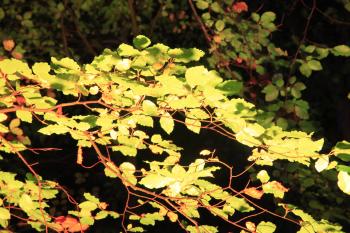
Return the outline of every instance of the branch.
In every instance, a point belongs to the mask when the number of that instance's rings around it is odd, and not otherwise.
[[[208,43],[210,44],[211,40],[211,39],[204,24],[201,19],[197,12],[195,7],[192,1],[193,0],[188,0],[189,3],[195,18],[197,22],[200,26]]]
[[[137,22],[137,18],[136,13],[134,7],[134,0],[128,0],[128,5],[129,13],[132,23],[132,32],[134,36],[137,36],[139,33],[139,28]]]

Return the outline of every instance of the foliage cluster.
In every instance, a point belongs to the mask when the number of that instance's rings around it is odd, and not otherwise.
[[[35,2],[31,11],[5,1],[0,14],[2,24],[21,23],[21,34],[29,36],[19,38],[19,45],[7,37],[14,38],[18,35],[4,32],[3,51],[13,58],[0,61],[1,79],[0,139],[4,160],[10,161],[10,153],[18,158],[30,173],[23,175],[1,169],[0,184],[0,225],[11,230],[12,219],[23,221],[39,231],[48,230],[75,232],[86,230],[100,220],[109,217],[120,219],[122,229],[126,232],[141,232],[161,221],[169,221],[190,232],[220,232],[219,225],[208,225],[202,218],[209,215],[242,232],[274,232],[277,227],[273,220],[288,222],[299,228],[299,232],[343,232],[341,226],[327,220],[341,219],[346,222],[347,217],[329,216],[333,213],[311,216],[283,198],[295,188],[290,182],[297,180],[300,190],[293,190],[300,193],[311,187],[320,187],[326,191],[340,189],[345,193],[335,201],[342,204],[350,193],[350,143],[346,141],[339,142],[329,151],[323,152],[324,139],[314,137],[315,124],[310,121],[309,105],[302,97],[302,91],[306,89],[305,80],[314,73],[323,69],[321,61],[330,55],[350,57],[350,47],[346,45],[326,46],[306,43],[306,34],[297,44],[296,53],[292,56],[273,42],[270,35],[278,29],[275,12],[254,12],[248,15],[249,6],[244,2],[200,0],[188,2],[187,8],[174,15],[171,10],[181,8],[183,3],[145,1],[143,14],[135,15],[137,8],[132,1],[111,1],[109,5],[92,1],[47,2],[48,6]],[[39,135],[33,132],[37,127],[41,138],[65,135],[76,143],[76,164],[85,168],[103,167],[105,176],[121,181],[127,195],[122,211],[108,208],[109,204],[86,192],[83,201],[77,201],[57,182],[43,179],[28,158],[32,153],[53,152],[60,148],[34,147],[31,141]],[[132,45],[121,43],[117,49],[106,49],[91,62],[82,65],[70,58],[61,58],[62,53],[78,58],[79,44],[84,44],[89,54],[95,54],[99,39],[108,38],[120,27],[113,22],[114,7],[119,8],[118,21],[122,26],[131,16],[132,26],[124,29],[123,34],[138,33],[147,27],[139,23],[150,20],[150,32],[155,31],[155,23],[166,19],[177,24],[172,29],[172,33],[201,30],[208,46],[207,55],[198,48],[172,48],[160,43],[152,44],[148,37],[139,35],[134,38]],[[249,148],[248,167],[242,171],[237,171],[235,161],[225,159],[213,149],[202,147],[197,155],[185,154],[185,150],[173,140],[181,124],[194,136],[209,131],[235,141]],[[74,207],[62,217],[48,211],[60,191]],[[52,15],[47,22],[53,31],[50,35],[45,27],[36,27],[37,20],[46,14]],[[237,188],[233,183],[249,171],[252,179],[242,188]],[[313,200],[311,207],[322,211],[325,207],[317,200]],[[51,63],[33,61],[52,54]],[[25,49],[31,57],[28,63],[20,60]],[[316,8],[314,4],[309,15],[305,32]],[[100,32],[93,29],[106,16]],[[273,202],[266,209],[261,203],[272,198]],[[52,43],[62,37],[62,48]],[[102,9],[98,14],[92,13],[92,8]],[[79,22],[87,18],[91,20],[91,24]],[[75,32],[79,41],[70,38]],[[278,178],[287,169],[287,176]],[[226,176],[224,183],[219,180],[221,176]],[[86,165],[86,161],[95,163],[91,166]],[[326,181],[330,186],[321,187]]]

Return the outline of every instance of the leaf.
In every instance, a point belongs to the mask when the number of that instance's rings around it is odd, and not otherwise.
[[[144,214],[142,218],[140,219],[140,223],[144,225],[150,225],[154,226],[156,220],[160,221],[164,220],[164,217],[160,214],[157,212],[153,213],[148,213]]]
[[[220,32],[221,31],[225,28],[225,22],[222,20],[218,20],[217,22],[216,20],[215,26],[216,30]]]
[[[119,60],[115,63],[115,67],[118,71],[122,71],[123,72],[129,70],[131,66],[131,60],[126,58],[125,59],[121,59]]]
[[[271,182],[266,183],[262,185],[263,191],[266,193],[268,193],[272,194],[277,198],[283,198],[284,194],[284,193],[288,191],[288,189],[283,186],[280,182],[275,181],[271,181]]]
[[[215,233],[219,232],[217,228],[217,227],[206,225],[200,225],[202,226],[198,226],[198,228],[194,226],[187,226],[186,229],[188,232],[193,233]]]
[[[140,35],[136,36],[133,40],[133,45],[138,49],[144,49],[148,47],[151,43],[150,39],[147,37],[143,35]]]
[[[6,120],[8,118],[6,114],[2,113],[0,113],[0,122],[2,122]]]
[[[206,156],[211,154],[212,152],[208,150],[204,149],[206,150],[202,150],[199,154],[203,156]]]
[[[210,117],[204,110],[200,109],[196,109],[198,108],[194,109],[190,109],[188,113],[186,113],[186,115],[187,117],[196,119],[201,120],[210,118]]]
[[[307,62],[307,64],[311,70],[317,71],[322,70],[322,66],[320,62],[316,60],[311,60]]]
[[[19,126],[21,121],[19,120],[21,119],[16,118],[12,120],[11,121],[9,125],[9,127],[11,130],[18,127]]]
[[[229,80],[221,83],[217,86],[215,87],[218,89],[222,91],[227,95],[230,96],[235,95],[239,95],[243,89],[243,83],[241,81],[233,80]]]
[[[150,189],[155,189],[162,188],[170,184],[174,179],[170,177],[166,177],[158,174],[148,174],[144,178],[143,177],[139,183]]]
[[[250,187],[243,190],[243,192],[247,195],[253,198],[257,199],[261,199],[262,195],[263,197],[264,192],[255,188],[256,187]]]
[[[94,218],[96,219],[94,220],[98,220],[105,219],[108,215],[108,211],[101,210],[103,211],[100,211],[96,214]]]
[[[142,104],[142,108],[145,114],[149,115],[154,116],[158,114],[157,112],[158,108],[157,107],[152,101],[148,100],[144,100]]]
[[[96,209],[98,207],[96,203],[89,201],[85,201],[79,204],[79,206],[80,208],[85,210],[88,211],[92,211]]]
[[[249,212],[254,210],[254,208],[249,205],[244,198],[240,198],[233,196],[231,197],[229,197],[226,201],[228,204],[236,210],[242,212]]]
[[[28,194],[23,194],[20,199],[19,201],[19,205],[21,209],[22,208],[25,212],[28,212],[35,209],[34,203],[31,198]]]
[[[122,43],[124,44],[122,44],[118,47],[117,51],[120,56],[125,56],[127,57],[132,56],[136,56],[140,54],[140,52],[136,49],[129,45]]]
[[[123,145],[119,145],[121,146],[113,146],[112,149],[114,151],[120,151],[123,155],[127,156],[131,156],[133,157],[137,155],[137,149],[134,147]]]
[[[35,63],[32,67],[33,72],[38,75],[43,74],[48,74],[51,68],[49,64],[45,62],[37,62],[39,63]]]
[[[350,143],[346,141],[340,141],[342,142],[337,142],[333,150],[335,155],[340,159],[346,162],[350,162]]]
[[[197,2],[196,0],[196,5],[198,9],[203,10],[207,9],[209,7],[209,3],[207,1],[203,0],[198,0]]]
[[[1,207],[0,208],[0,219],[3,220],[9,220],[11,218],[10,211],[8,209]]]
[[[116,166],[115,167],[114,163],[110,162],[107,162],[106,165],[107,165],[104,169],[105,174],[107,177],[116,178],[117,176],[118,170]]]
[[[324,170],[328,167],[329,163],[329,156],[327,155],[323,155],[316,161],[315,165],[315,169],[318,171],[316,172],[320,172]]]
[[[167,211],[167,215],[170,221],[172,222],[176,222],[178,219],[178,215],[176,213],[169,211],[168,213]]]
[[[350,47],[346,45],[337,45],[339,46],[335,46],[331,51],[335,56],[342,56],[349,57],[350,55]]]
[[[263,221],[259,223],[256,228],[256,232],[259,233],[271,233],[275,232],[276,228],[276,225],[270,222],[267,222]]]
[[[349,195],[350,195],[350,177],[349,173],[348,173],[344,171],[340,171],[338,174],[338,181],[337,183],[339,188],[345,193]]]
[[[203,82],[203,76],[205,76],[208,74],[208,70],[203,66],[195,66],[197,67],[192,67],[187,69],[185,74],[185,78],[188,84],[193,88],[198,85],[201,85]]]
[[[120,169],[123,173],[134,174],[136,170],[135,166],[131,163],[129,162],[123,162],[119,167]]]
[[[201,121],[188,118],[186,118],[185,121],[186,127],[193,132],[199,134],[201,129]]]
[[[52,57],[51,60],[52,63],[56,65],[60,66],[72,71],[78,72],[80,71],[80,67],[75,61],[70,58],[64,58],[60,60],[55,59],[57,58]]]
[[[270,102],[271,101],[275,100],[278,97],[279,93],[278,88],[272,84],[269,84],[261,91],[266,94],[265,96],[265,100]]]
[[[16,112],[16,116],[20,119],[25,122],[32,123],[32,116],[31,112],[22,110],[17,110]]]
[[[266,170],[262,170],[258,172],[257,177],[262,183],[265,183],[269,181],[270,177]]]
[[[95,95],[98,94],[99,90],[98,86],[94,85],[96,86],[93,86],[89,88],[89,92],[91,95]]]
[[[85,198],[86,200],[87,198],[87,200],[96,204],[99,204],[100,202],[100,200],[94,196],[89,193],[85,193],[83,194]]]
[[[69,132],[70,129],[67,127],[63,125],[49,125],[45,127],[40,129],[39,131],[38,129],[38,132],[46,135],[59,134],[64,134],[68,132]]]
[[[260,19],[261,23],[265,24],[273,21],[276,19],[276,14],[273,12],[267,11],[269,12],[265,12],[261,15]]]
[[[301,73],[302,74],[306,77],[310,77],[310,76],[312,72],[312,71],[308,64],[307,63],[303,63],[299,68],[299,70]]]
[[[174,121],[171,115],[167,112],[161,116],[160,121],[160,125],[164,131],[168,134],[171,134],[172,130],[173,132],[174,126]]]
[[[194,48],[187,49],[181,48],[177,48],[175,49],[170,49],[168,52],[169,56],[176,59],[175,61],[177,62],[181,62],[186,63],[193,61],[198,61],[204,54],[205,53],[201,50]]]

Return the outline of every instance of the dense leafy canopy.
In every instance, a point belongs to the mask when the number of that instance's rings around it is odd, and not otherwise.
[[[27,62],[13,52],[21,52],[13,40],[3,40],[4,51],[11,52],[12,57],[0,60],[0,145],[1,157],[5,162],[17,157],[27,168],[26,176],[1,167],[0,174],[0,225],[8,230],[17,218],[38,231],[78,232],[86,230],[107,217],[121,222],[120,232],[143,232],[165,221],[178,225],[188,232],[220,232],[220,226],[202,220],[208,215],[244,232],[279,232],[277,221],[290,222],[300,232],[345,232],[344,227],[320,216],[312,215],[287,202],[285,196],[292,191],[288,183],[276,176],[281,164],[288,164],[287,174],[298,172],[302,188],[312,187],[318,178],[309,178],[315,174],[332,174],[332,186],[342,191],[346,199],[350,192],[350,142],[340,141],[328,152],[324,152],[325,140],[315,136],[315,125],[310,121],[309,104],[301,96],[306,87],[303,80],[323,69],[322,60],[331,55],[345,57],[350,56],[350,47],[346,45],[327,47],[301,42],[296,56],[291,60],[287,52],[270,41],[272,33],[277,30],[276,14],[271,11],[246,15],[249,6],[244,2],[198,0],[188,1],[209,45],[209,52],[196,48],[173,48],[162,43],[154,43],[145,35],[136,35],[130,44],[122,43],[115,49],[105,49],[89,63],[81,64],[77,59],[52,57],[49,62],[41,61]],[[87,169],[96,166],[102,168],[105,180],[111,179],[128,194],[121,211],[90,192],[84,192],[82,201],[76,201],[59,182],[49,180],[39,174],[29,155],[45,152],[54,152],[61,148],[37,147],[33,142],[38,136],[44,140],[63,136],[73,145],[77,165]],[[229,161],[221,154],[203,144],[196,154],[191,154],[174,140],[181,127],[195,139],[208,132],[238,143],[249,151],[246,168],[242,171],[236,170],[235,157]],[[61,216],[54,215],[50,209],[60,193],[64,194],[73,206]],[[236,187],[235,182],[249,172],[252,179],[243,187]],[[62,3],[54,20],[58,20],[66,11]],[[260,201],[274,199],[267,209]],[[31,29],[31,14],[23,21]],[[80,8],[86,11],[92,8],[87,2]],[[247,78],[239,71],[238,67],[248,72]],[[323,209],[316,199],[313,205]],[[133,33],[138,32],[133,21]],[[102,31],[108,32],[107,22]],[[80,12],[74,12],[72,20]],[[85,165],[94,161],[94,166]]]

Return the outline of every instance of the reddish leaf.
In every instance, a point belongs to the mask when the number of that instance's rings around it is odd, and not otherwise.
[[[12,51],[11,53],[12,57],[14,57],[16,59],[21,60],[23,58],[23,54],[15,51]]]
[[[6,51],[11,51],[15,46],[15,42],[11,39],[7,39],[3,40],[3,46]]]
[[[236,13],[240,13],[246,11],[248,11],[248,5],[244,2],[238,2],[234,4],[233,7],[232,6],[234,12]]]
[[[250,187],[250,188],[243,189],[245,190],[243,192],[247,195],[253,198],[257,199],[261,199],[262,195],[263,197],[264,192],[262,190],[258,190],[254,187]]]
[[[21,106],[25,104],[26,102],[25,98],[22,96],[16,96],[16,103],[17,101],[18,105],[22,105]]]
[[[241,64],[243,61],[243,59],[239,57],[237,57],[235,61],[239,64]]]

